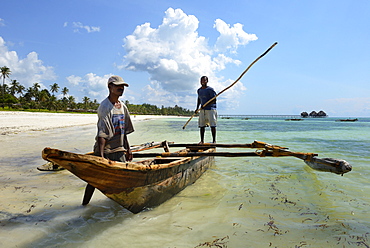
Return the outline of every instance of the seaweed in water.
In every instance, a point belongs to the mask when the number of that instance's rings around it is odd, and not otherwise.
[[[218,238],[210,242],[201,243],[193,248],[200,247],[212,247],[223,248],[227,248],[227,244],[228,242],[229,236],[226,236],[222,238]]]

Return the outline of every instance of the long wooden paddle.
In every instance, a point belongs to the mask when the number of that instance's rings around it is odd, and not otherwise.
[[[275,43],[261,55],[251,63],[237,79],[230,85],[221,91],[214,97],[207,102],[198,109],[195,112],[184,125],[183,128],[184,129],[191,120],[199,111],[205,107],[210,103],[213,101],[221,94],[236,84],[244,75],[255,63],[269,52],[272,48],[278,44],[276,41]]]

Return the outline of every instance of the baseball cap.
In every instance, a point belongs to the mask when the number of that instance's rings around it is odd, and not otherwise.
[[[123,85],[127,87],[129,87],[129,85],[125,82],[124,81],[120,76],[114,75],[116,76],[111,76],[108,80],[108,86],[111,82],[112,83],[116,85]]]

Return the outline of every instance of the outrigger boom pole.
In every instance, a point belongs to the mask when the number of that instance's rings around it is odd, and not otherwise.
[[[352,166],[346,161],[341,159],[327,158],[317,158],[318,154],[312,153],[293,152],[288,150],[288,148],[274,145],[259,141],[255,141],[250,144],[215,144],[211,143],[197,144],[176,144],[172,142],[170,143],[164,141],[161,146],[166,147],[166,152],[162,153],[133,153],[134,158],[163,157],[184,157],[207,156],[240,157],[283,157],[290,156],[298,158],[302,160],[310,167],[315,170],[334,173],[342,175],[352,170]],[[251,148],[257,149],[253,152],[200,152],[197,150],[204,148],[204,150],[211,147],[230,148]],[[172,153],[168,151],[170,147],[187,147],[190,151]]]

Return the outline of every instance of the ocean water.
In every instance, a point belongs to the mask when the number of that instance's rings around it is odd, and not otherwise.
[[[213,166],[196,182],[160,206],[134,215],[99,192],[95,192],[89,206],[80,206],[85,183],[67,171],[49,173],[36,171],[35,167],[43,162],[40,156],[42,148],[46,146],[84,153],[91,150],[96,127],[69,128],[24,134],[5,138],[27,154],[27,160],[11,152],[11,148],[3,152],[0,163],[12,176],[0,175],[7,198],[1,198],[0,245],[6,247],[172,247],[370,247],[370,182],[370,118],[361,118],[356,122],[335,122],[339,118],[307,119],[300,121],[287,121],[275,118],[260,119],[219,119],[217,131],[217,143],[251,143],[255,140],[286,147],[292,151],[318,153],[320,158],[328,157],[347,160],[354,168],[343,176],[331,173],[314,171],[301,160],[291,157],[274,158],[242,157],[233,158],[217,157]],[[196,117],[182,130],[187,118],[167,118],[134,123],[136,132],[128,136],[131,144],[165,140],[180,143],[199,143],[199,134]],[[221,151],[244,151],[249,149],[217,149]],[[210,130],[206,129],[206,141],[211,141]]]

